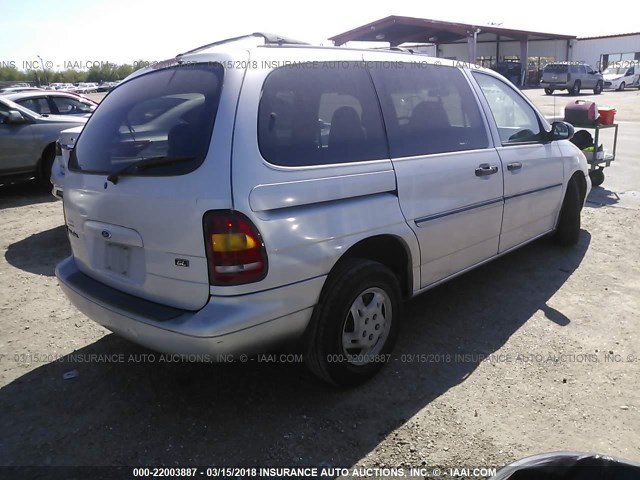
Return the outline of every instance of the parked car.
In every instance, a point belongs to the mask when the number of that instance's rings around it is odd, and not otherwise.
[[[7,87],[0,89],[0,95],[11,94],[21,92],[37,92],[44,91],[44,90],[39,88],[33,87],[25,87],[19,86],[21,87]]]
[[[120,335],[154,350],[214,361],[286,348],[301,349],[310,368],[323,379],[341,385],[357,383],[371,377],[388,361],[401,322],[402,301],[549,233],[562,245],[576,244],[580,229],[580,213],[591,186],[585,156],[569,140],[574,128],[563,122],[548,123],[534,105],[503,77],[490,70],[403,52],[311,47],[264,34],[255,47],[238,49],[233,40],[205,46],[132,74],[100,103],[71,151],[64,183],[64,211],[73,255],[57,265],[56,274],[65,293],[82,313]]]
[[[37,92],[24,92],[4,95],[6,98],[39,115],[67,115],[87,117],[90,116],[97,106],[97,103],[89,99],[72,94],[50,91],[39,91]]]
[[[73,90],[74,92],[84,94],[90,93],[94,93],[98,91],[98,85],[95,83],[79,83]]]
[[[561,63],[554,63],[548,64],[544,67],[540,84],[547,95],[551,95],[556,90],[566,90],[573,95],[578,95],[582,89],[592,89],[594,94],[600,94],[604,87],[604,82],[602,74],[596,71],[589,65],[565,62]]]
[[[109,91],[113,90],[116,87],[123,81],[121,80],[116,80],[118,81],[111,82],[111,84],[109,86]]]
[[[4,182],[34,177],[44,185],[50,187],[49,181],[51,169],[55,156],[55,143],[61,131],[72,126],[84,125],[86,118],[72,116],[52,115],[44,116],[33,112],[12,101],[6,96],[0,96],[0,181]]]
[[[640,66],[636,65],[630,65],[632,66],[619,67],[613,66],[608,68],[603,72],[604,82],[604,88],[607,89],[623,90],[627,87],[635,87],[640,88]]]
[[[70,153],[74,146],[83,128],[83,125],[74,127],[62,131],[56,145],[56,155],[52,166],[51,173],[50,182],[52,186],[52,195],[58,199],[62,199],[64,191],[64,179],[67,169]]]

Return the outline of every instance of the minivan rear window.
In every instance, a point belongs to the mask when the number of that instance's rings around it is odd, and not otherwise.
[[[128,175],[180,175],[193,171],[202,163],[207,153],[222,89],[223,67],[216,63],[178,65],[144,74],[122,84],[105,97],[84,128],[69,161],[69,170],[98,174],[109,174],[126,171]],[[146,168],[135,168],[142,165]]]
[[[387,144],[380,109],[370,77],[362,64],[350,62],[317,62],[276,69],[267,78],[264,84],[258,114],[258,137],[261,154],[270,163],[283,166],[305,166],[354,162],[388,158]]]

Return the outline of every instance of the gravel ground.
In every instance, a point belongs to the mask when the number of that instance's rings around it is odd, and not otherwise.
[[[269,363],[255,359],[245,364],[217,365],[179,364],[116,337],[78,313],[62,294],[53,275],[55,264],[70,253],[64,230],[61,203],[29,184],[0,187],[0,344],[0,465],[231,465],[422,466],[500,466],[527,455],[554,450],[593,451],[640,461],[640,324],[639,224],[637,202],[602,201],[604,188],[596,189],[583,213],[583,228],[578,246],[564,250],[542,239],[410,301],[393,361],[375,380],[355,389],[337,390],[317,382],[300,363]],[[77,376],[65,380],[68,371]]]

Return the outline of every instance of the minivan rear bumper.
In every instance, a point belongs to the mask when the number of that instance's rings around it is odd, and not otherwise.
[[[280,288],[252,294],[230,297],[210,297],[210,301],[199,311],[188,311],[162,305],[127,294],[103,284],[82,273],[77,267],[73,257],[69,257],[56,266],[56,275],[65,294],[80,311],[99,324],[130,341],[160,352],[185,355],[207,355],[207,361],[227,361],[229,355],[254,354],[268,351],[281,345],[294,342],[302,336],[310,320],[313,308],[319,296],[325,277],[319,277]]]

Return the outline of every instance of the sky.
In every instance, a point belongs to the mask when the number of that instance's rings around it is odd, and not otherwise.
[[[640,30],[636,14],[589,1],[519,2],[513,0],[479,1],[457,0],[405,0],[401,2],[349,2],[345,0],[326,0],[311,2],[285,0],[252,2],[248,1],[148,0],[0,0],[0,66],[14,63],[20,70],[28,62],[37,62],[39,58],[54,70],[95,61],[122,63],[132,63],[138,60],[156,61],[172,57],[183,51],[221,39],[259,31],[274,33],[312,43],[330,44],[329,37],[390,15],[409,16],[482,25],[491,22],[504,27],[581,36],[591,36],[634,32]]]

